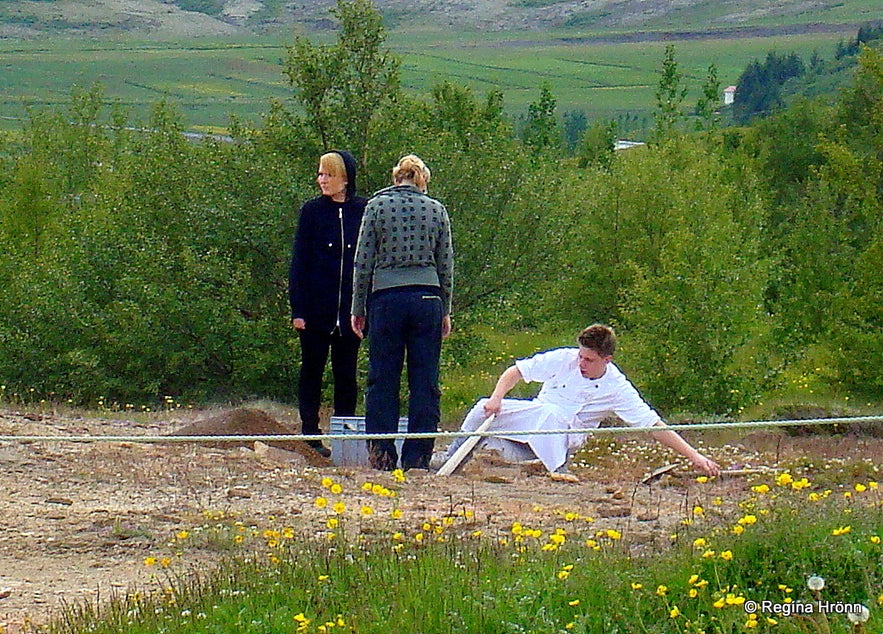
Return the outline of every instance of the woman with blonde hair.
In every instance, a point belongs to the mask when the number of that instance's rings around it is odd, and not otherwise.
[[[400,413],[399,391],[404,362],[407,357],[409,395],[408,432],[436,432],[440,418],[439,364],[442,339],[450,333],[453,278],[453,252],[449,217],[444,205],[426,194],[431,172],[418,156],[410,154],[401,158],[392,171],[393,186],[377,192],[368,202],[362,222],[356,251],[351,326],[358,337],[363,337],[366,323],[370,321],[368,381],[366,399],[366,432],[379,434],[397,433]],[[406,439],[402,446],[401,465],[403,469],[428,468],[434,443],[432,439]],[[394,440],[368,440],[368,454],[371,467],[381,470],[394,470],[399,462]]]
[[[348,151],[334,151],[321,155],[316,179],[321,195],[303,204],[293,246],[289,274],[289,295],[293,328],[297,331],[301,346],[301,365],[298,389],[298,401],[303,435],[320,435],[319,418],[323,376],[330,351],[334,384],[333,413],[338,416],[354,416],[358,399],[357,376],[357,358],[361,340],[352,332],[349,319],[353,284],[352,276],[356,241],[367,199],[356,195],[356,161]],[[324,456],[330,456],[330,451],[318,439],[307,443]]]

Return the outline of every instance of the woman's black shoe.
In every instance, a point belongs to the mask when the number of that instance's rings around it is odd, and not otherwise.
[[[305,443],[317,453],[323,457],[330,458],[331,454],[331,450],[324,446],[324,444],[319,440],[310,440]]]

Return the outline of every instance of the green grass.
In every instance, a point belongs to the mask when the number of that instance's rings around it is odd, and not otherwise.
[[[291,528],[247,527],[226,514],[206,515],[206,526],[176,533],[169,545],[174,554],[147,557],[144,564],[157,568],[156,585],[103,604],[74,604],[44,630],[50,634],[251,632],[444,634],[450,632],[598,633],[767,632],[841,634],[878,631],[883,622],[883,508],[876,480],[846,481],[823,488],[801,474],[784,473],[756,481],[737,494],[732,486],[700,478],[667,547],[633,524],[588,517],[576,509],[556,509],[493,528],[478,522],[474,513],[458,508],[441,517],[409,517],[395,512],[410,483],[400,477],[387,487],[370,482],[352,492],[326,477],[313,503],[327,514],[315,518],[313,535],[299,535]],[[844,614],[785,615],[781,610],[816,605],[818,600],[869,608],[866,630],[855,629]],[[188,560],[207,550],[221,562],[215,570],[194,574]],[[822,591],[807,587],[811,575],[825,579]],[[751,601],[771,604],[753,618]]]
[[[292,40],[277,35],[245,39],[178,42],[67,39],[59,38],[25,42],[0,40],[0,83],[5,87],[0,102],[0,121],[5,128],[19,127],[28,107],[62,107],[69,103],[71,87],[101,83],[108,99],[128,108],[136,121],[144,121],[152,105],[164,98],[177,105],[188,128],[218,129],[228,125],[230,115],[255,122],[267,110],[270,99],[289,100],[291,93],[280,65]],[[548,82],[558,102],[558,111],[585,110],[591,119],[614,119],[622,113],[650,113],[665,42],[621,43],[564,42],[560,37],[581,35],[577,32],[530,35],[530,39],[504,34],[447,34],[411,32],[391,35],[390,44],[403,58],[402,83],[410,94],[425,95],[437,83],[447,80],[470,86],[480,96],[493,89],[503,90],[506,109],[512,114],[524,113],[528,104],[538,98],[541,84]],[[837,42],[852,36],[851,28],[841,33],[753,38],[675,41],[678,62],[691,91],[688,102],[695,101],[709,64],[716,64],[722,85],[733,84],[747,63],[773,50],[784,52],[796,51],[806,59],[815,51],[830,59]]]

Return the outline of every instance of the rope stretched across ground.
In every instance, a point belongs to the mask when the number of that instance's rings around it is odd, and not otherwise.
[[[596,435],[630,433],[644,433],[652,431],[660,431],[658,427],[605,427],[590,429],[574,429],[511,431],[502,430],[437,432],[429,433],[410,433],[404,432],[383,434],[351,433],[315,435],[293,434],[251,435],[197,435],[189,436],[167,435],[122,436],[106,435],[0,435],[0,442],[108,442],[153,443],[246,442],[332,440],[369,440],[418,438],[447,439],[474,436],[482,437],[572,434],[581,433]],[[694,431],[724,429],[758,429],[784,427],[808,427],[826,425],[845,425],[883,422],[883,414],[870,416],[782,420],[770,421],[717,422],[666,425],[667,429],[678,431]]]

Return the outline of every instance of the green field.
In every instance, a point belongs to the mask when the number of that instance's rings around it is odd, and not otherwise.
[[[558,111],[584,110],[591,119],[609,119],[623,113],[645,116],[652,110],[658,70],[666,43],[675,43],[679,65],[692,92],[687,101],[695,100],[709,64],[716,64],[722,86],[734,83],[747,63],[770,52],[797,52],[806,59],[815,51],[829,60],[837,43],[855,36],[854,28],[846,25],[842,32],[783,36],[676,40],[618,43],[582,40],[579,33],[533,34],[530,40],[511,35],[415,33],[390,35],[390,46],[403,58],[402,83],[414,95],[426,94],[434,84],[447,80],[471,86],[480,97],[493,88],[503,91],[506,110],[515,115],[525,111],[527,104],[537,99],[540,87],[547,82],[558,101]],[[84,40],[62,38],[27,41],[0,40],[0,120],[5,128],[19,127],[28,107],[60,107],[68,102],[72,85],[87,87],[99,81],[107,98],[131,110],[134,121],[143,121],[151,105],[164,98],[177,105],[188,128],[210,130],[225,129],[231,114],[253,122],[266,110],[270,99],[287,100],[291,94],[280,63],[293,39],[276,36],[254,37],[247,40],[199,40],[184,42]]]

